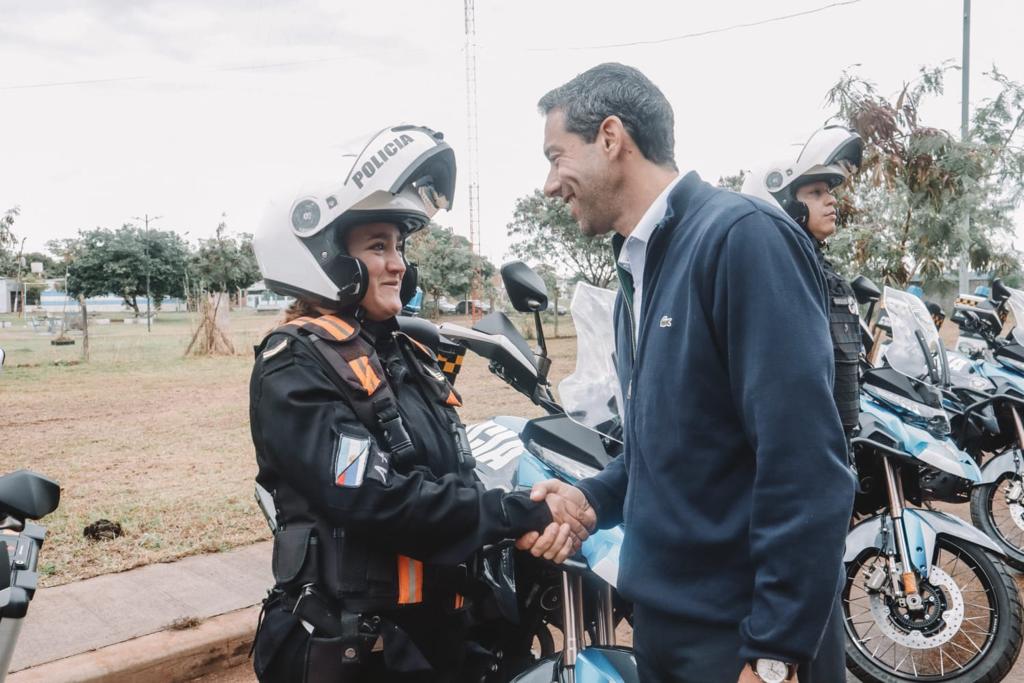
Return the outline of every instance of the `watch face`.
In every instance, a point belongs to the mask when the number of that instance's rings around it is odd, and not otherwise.
[[[786,680],[788,672],[788,667],[786,663],[778,660],[764,659],[759,659],[756,663],[756,672],[759,678],[766,683],[782,683]]]

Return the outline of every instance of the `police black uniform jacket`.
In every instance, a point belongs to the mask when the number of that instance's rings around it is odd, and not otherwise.
[[[259,470],[256,480],[276,497],[280,536],[290,528],[314,526],[322,557],[300,568],[275,555],[275,579],[290,592],[311,578],[340,594],[342,607],[359,611],[394,604],[393,583],[396,554],[426,562],[422,601],[449,601],[454,590],[449,583],[440,594],[432,585],[432,577],[449,574],[444,568],[459,564],[484,545],[543,528],[552,520],[547,505],[530,501],[528,494],[486,490],[466,472],[459,472],[458,453],[444,405],[424,388],[423,370],[438,374],[434,360],[421,348],[401,336],[393,319],[360,332],[376,349],[397,401],[397,407],[415,448],[415,463],[402,467],[384,460],[372,460],[368,469],[388,468],[384,476],[368,471],[359,484],[338,485],[336,459],[342,439],[370,440],[372,452],[379,455],[382,439],[361,423],[313,347],[284,333],[271,334],[258,350],[250,387],[251,428]],[[307,574],[318,563],[313,576],[293,577],[295,573]]]

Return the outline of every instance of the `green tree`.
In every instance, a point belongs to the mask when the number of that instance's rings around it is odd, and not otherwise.
[[[117,294],[139,315],[138,296],[146,296],[147,280],[156,309],[165,296],[183,296],[183,279],[188,252],[186,243],[175,232],[154,230],[145,231],[128,223],[116,230],[98,228],[87,231],[80,231],[78,239],[67,245],[71,255],[71,264],[68,275],[67,290],[72,297],[89,297],[109,293]]]
[[[232,293],[248,287],[260,279],[261,275],[252,245],[252,235],[245,233],[235,236],[228,235],[226,223],[222,221],[216,229],[216,235],[213,239],[201,240],[198,250],[189,258],[190,275],[197,279],[200,287],[208,291]]]
[[[470,249],[469,241],[464,237],[457,235],[449,228],[430,223],[426,228],[410,237],[406,247],[407,260],[416,264],[418,269],[419,286],[433,298],[435,315],[437,310],[437,301],[441,296],[450,295],[464,299],[472,284],[473,272],[476,261]],[[490,271],[493,274],[493,264]]]
[[[0,276],[15,276],[18,272],[18,241],[13,231],[14,222],[20,212],[20,207],[14,206],[4,212],[0,219]]]
[[[737,174],[733,175],[721,176],[717,183],[717,187],[731,190],[735,192],[740,192],[744,181],[746,177],[746,171],[740,170]]]
[[[583,235],[567,204],[560,199],[547,197],[538,189],[532,194],[516,200],[512,222],[508,224],[508,234],[518,241],[512,247],[512,253],[528,262],[549,264],[565,277],[581,279],[595,286],[608,287],[616,276],[608,237],[591,237]]]
[[[956,269],[964,249],[968,250],[971,268],[1005,274],[1016,270],[1018,258],[1010,246],[1013,211],[1021,202],[1024,185],[1024,158],[1019,131],[1024,114],[1024,88],[995,70],[987,74],[1000,87],[999,95],[982,103],[973,113],[968,142],[961,141],[949,132],[925,125],[920,119],[921,106],[930,98],[941,95],[948,66],[925,69],[893,99],[880,96],[872,83],[846,72],[828,93],[828,101],[837,107],[837,119],[857,131],[865,140],[864,160],[859,170],[839,195],[843,227],[830,242],[830,257],[849,273],[862,272],[880,282],[902,287],[919,277],[925,286],[942,291],[951,285],[947,275]],[[964,215],[970,215],[969,229],[964,230]]]

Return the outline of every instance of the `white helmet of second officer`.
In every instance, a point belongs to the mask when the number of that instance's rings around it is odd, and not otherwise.
[[[795,160],[775,162],[766,168],[757,169],[746,177],[740,191],[776,203],[802,227],[807,227],[808,207],[796,199],[797,189],[812,182],[825,181],[831,190],[843,183],[861,164],[863,152],[863,140],[858,134],[844,127],[832,125],[823,127],[814,133],[804,146]]]
[[[381,222],[395,224],[403,238],[425,226],[438,210],[451,208],[457,170],[454,152],[439,133],[423,126],[401,125],[383,129],[360,141],[340,157],[335,167],[324,180],[280,201],[272,202],[254,235],[253,246],[267,288],[335,310],[357,305],[367,292],[367,266],[346,252],[345,235],[350,228],[367,223]],[[409,265],[402,283],[403,303],[414,295],[416,284],[416,269]]]

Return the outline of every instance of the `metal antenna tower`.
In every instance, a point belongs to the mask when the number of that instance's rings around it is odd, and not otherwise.
[[[477,92],[476,83],[476,45],[475,0],[464,0],[465,20],[465,39],[467,119],[469,218],[469,232],[470,248],[473,255],[479,257],[480,252],[479,237],[479,199],[478,154]],[[473,302],[478,299],[481,276],[478,265],[480,259],[475,259],[473,271],[470,298]],[[479,316],[479,312],[474,304],[469,304],[474,322]]]

